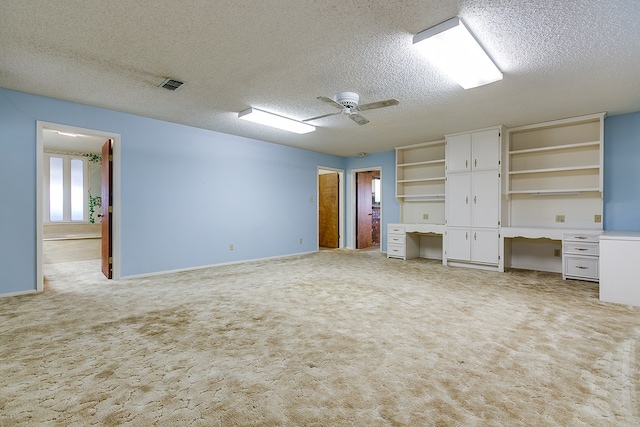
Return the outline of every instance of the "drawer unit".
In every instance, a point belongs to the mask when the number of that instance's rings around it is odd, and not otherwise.
[[[406,227],[402,224],[389,224],[387,231],[387,258],[397,258],[405,260],[415,258],[419,256],[419,238],[414,235],[406,233]]]
[[[563,252],[566,254],[584,255],[597,256],[599,255],[599,243],[591,243],[569,242],[565,242],[563,246]]]
[[[599,261],[597,257],[578,257],[568,256],[565,258],[564,273],[565,277],[575,278],[589,280],[598,280],[599,276],[598,271],[598,265]]]
[[[565,233],[563,240],[563,279],[572,279],[592,281],[599,281],[599,234],[577,233]]]
[[[406,248],[404,244],[400,245],[401,244],[388,244],[387,251],[388,258],[400,258],[405,259],[406,255]]]
[[[597,234],[570,233],[565,233],[563,240],[567,241],[578,242],[582,242],[599,243],[599,235]]]

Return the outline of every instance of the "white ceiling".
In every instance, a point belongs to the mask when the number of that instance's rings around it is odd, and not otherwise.
[[[445,134],[501,124],[508,127],[603,111],[614,114],[640,111],[640,0],[351,0],[210,0],[137,2],[129,0],[54,0],[1,0],[0,5],[0,86],[12,89],[342,156],[385,151],[397,146],[439,139]],[[438,71],[412,47],[412,35],[454,16],[460,16],[504,73],[503,81],[465,91]],[[330,96],[343,91],[358,92],[362,104],[395,97],[401,102],[398,106],[363,112],[371,122],[363,127],[340,115],[317,121],[318,131],[303,135],[292,134],[237,119],[237,113],[251,106],[300,120],[336,111],[329,105],[316,100],[317,96]],[[187,83],[175,92],[157,87],[168,76]]]

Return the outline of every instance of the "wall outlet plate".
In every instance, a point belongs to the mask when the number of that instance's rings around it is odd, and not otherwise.
[[[597,223],[601,223],[602,221],[602,216],[598,214],[594,215],[594,222]]]
[[[564,223],[565,221],[565,215],[556,215],[556,217],[555,221],[559,223]]]
[[[429,219],[429,215],[428,213],[424,213],[423,216],[423,220],[427,220]]]
[[[561,255],[561,250],[559,249],[554,249],[554,256],[556,257],[560,257]]]
[[[232,244],[229,245],[229,250],[232,251],[234,250],[234,245]]]

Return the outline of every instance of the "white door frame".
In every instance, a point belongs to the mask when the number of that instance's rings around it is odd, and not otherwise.
[[[316,198],[317,211],[316,226],[317,228],[316,233],[317,251],[319,251],[319,185],[319,177],[321,170],[336,172],[338,173],[339,183],[339,204],[338,208],[339,212],[339,248],[345,248],[344,216],[345,184],[344,175],[345,171],[342,169],[338,169],[330,167],[318,166],[317,169],[317,178],[316,189],[317,193]]]
[[[113,196],[112,248],[113,252],[113,280],[120,279],[120,206],[121,170],[120,166],[121,156],[120,144],[122,139],[118,134],[41,121],[37,121],[36,148],[36,271],[36,292],[42,292],[44,288],[43,275],[43,195],[44,190],[43,186],[44,128],[64,132],[98,136],[113,140],[113,188],[111,189]]]
[[[348,248],[354,249],[356,248],[357,234],[356,223],[357,213],[356,204],[357,196],[356,175],[358,172],[379,171],[381,183],[383,182],[382,178],[383,174],[382,166],[372,166],[370,167],[351,169],[350,208],[351,214],[349,217],[349,227],[352,232],[351,237],[351,243]],[[380,192],[381,196],[380,199],[380,234],[380,252],[382,252],[383,245],[382,244],[383,204],[383,192],[381,184]]]

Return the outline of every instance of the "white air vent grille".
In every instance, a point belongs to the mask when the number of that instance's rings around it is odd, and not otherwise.
[[[174,91],[181,87],[181,86],[185,83],[171,78],[167,78],[163,83],[158,86],[173,91]]]

